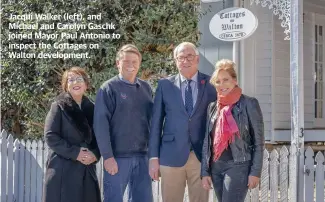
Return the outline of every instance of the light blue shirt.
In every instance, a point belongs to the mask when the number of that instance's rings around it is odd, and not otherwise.
[[[123,78],[124,77],[120,74],[118,74],[119,79],[125,83],[129,84],[134,85],[138,84],[140,86],[141,85],[139,81],[138,82],[138,78],[135,78],[135,82],[133,83],[132,83],[129,81]]]
[[[193,109],[197,100],[198,92],[198,83],[197,85],[198,77],[198,72],[196,72],[196,74],[190,79],[192,80],[190,84],[192,90],[193,104]],[[184,106],[185,104],[185,91],[187,84],[187,78],[186,78],[180,74],[181,84],[181,90]]]

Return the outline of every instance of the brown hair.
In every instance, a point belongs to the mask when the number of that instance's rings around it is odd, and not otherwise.
[[[66,70],[65,71],[62,76],[61,85],[63,91],[66,92],[67,92],[67,89],[68,73],[72,73],[82,76],[84,80],[87,87],[88,89],[89,85],[89,77],[85,70],[83,68],[75,66],[76,67],[71,67],[70,69]]]
[[[116,58],[116,60],[120,60],[122,56],[126,53],[133,53],[137,55],[138,55],[138,56],[141,62],[142,58],[142,56],[140,52],[136,46],[132,44],[127,44],[123,46],[122,46],[117,53]]]
[[[237,80],[237,74],[235,68],[235,63],[232,61],[228,59],[222,59],[218,61],[215,66],[215,70],[212,75],[210,81],[210,83],[214,86],[216,86],[217,78],[218,75],[221,70],[227,71],[230,75],[232,78]]]

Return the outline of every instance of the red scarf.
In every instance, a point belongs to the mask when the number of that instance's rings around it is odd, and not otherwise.
[[[218,94],[217,105],[217,117],[214,135],[213,140],[213,160],[216,161],[220,157],[223,152],[228,146],[231,143],[235,140],[235,135],[239,135],[239,130],[237,125],[233,117],[231,112],[233,107],[236,102],[238,102],[242,93],[242,89],[240,87],[236,86],[232,91],[225,95]]]

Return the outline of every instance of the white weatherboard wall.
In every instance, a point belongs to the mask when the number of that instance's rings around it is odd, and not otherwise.
[[[291,125],[290,102],[290,41],[284,41],[285,34],[283,33],[284,29],[281,26],[281,22],[277,16],[273,16],[274,23],[273,27],[274,29],[273,56],[274,54],[273,62],[273,81],[274,103],[273,125],[275,130],[280,129],[290,129]],[[325,0],[304,0],[304,20],[303,29],[304,37],[303,41],[304,57],[304,110],[305,129],[310,129],[314,127],[314,54],[314,13],[319,13],[325,15]]]
[[[274,119],[273,126],[274,129],[288,129],[291,127],[290,112],[291,108],[290,107],[290,40],[284,40],[285,35],[283,26],[281,28],[281,22],[278,17],[273,15],[273,28],[274,32],[273,39],[273,71],[272,70],[273,76],[272,78],[273,82],[273,95],[274,93],[273,102],[274,106],[273,107],[273,121]]]
[[[304,13],[305,11],[308,12],[312,12],[325,15],[325,1],[323,0],[304,0]]]
[[[253,4],[251,6],[249,1],[245,2],[245,7],[253,12],[256,16],[258,20],[258,27],[253,35],[241,42],[242,46],[241,51],[240,78],[242,82],[240,84],[242,87],[245,94],[256,97],[260,104],[263,113],[265,128],[265,139],[269,141],[271,137],[272,121],[272,52],[273,48],[272,43],[273,32],[272,27],[273,22],[272,15],[272,11],[259,5]]]

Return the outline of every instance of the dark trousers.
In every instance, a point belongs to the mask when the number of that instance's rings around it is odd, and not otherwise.
[[[104,202],[124,202],[123,198],[126,187],[128,187],[128,202],[153,202],[152,188],[151,183],[152,183],[151,179],[149,175],[148,166],[148,157],[131,157],[129,158],[115,158],[118,165],[118,173],[114,175],[110,175],[109,173],[105,171],[104,176],[103,185],[104,183]]]
[[[213,185],[218,201],[219,202],[244,202],[246,195],[248,191],[248,176],[250,171],[251,161],[247,161],[238,163],[236,163],[232,160],[228,161],[218,161],[211,163],[211,174]]]

